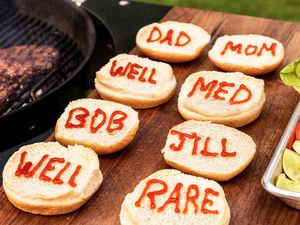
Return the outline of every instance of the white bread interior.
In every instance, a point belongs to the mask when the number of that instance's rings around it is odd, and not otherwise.
[[[196,25],[192,24],[173,21],[168,21],[160,23],[153,23],[145,26],[141,28],[138,32],[136,36],[136,44],[140,51],[151,58],[167,62],[183,62],[192,60],[199,56],[204,48],[206,47],[209,42],[211,37],[209,33],[202,28]],[[184,46],[178,46],[180,47],[174,45],[170,46],[166,43],[161,44],[158,42],[152,42],[148,43],[147,40],[154,26],[158,27],[162,32],[164,38],[169,29],[173,29],[173,42],[175,42],[177,35],[178,37],[179,32],[183,31],[189,35],[191,39],[190,43]]]
[[[63,113],[58,120],[55,129],[55,137],[57,141],[64,145],[77,144],[92,148],[98,155],[109,154],[120,150],[127,146],[134,138],[136,134],[139,127],[139,122],[138,113],[130,107],[125,105],[109,101],[97,99],[81,99],[70,102]],[[73,109],[79,107],[84,107],[89,110],[90,114],[86,119],[85,127],[81,128],[66,128],[65,125],[67,120],[69,116],[69,112]],[[106,129],[108,125],[110,115],[116,110],[120,110],[127,114],[127,118],[121,123],[125,124],[121,130],[116,130],[109,134]],[[95,133],[90,132],[90,125],[92,116],[97,108],[98,108],[105,112],[107,116],[106,123]],[[102,120],[102,115],[98,117]]]
[[[171,66],[165,63],[153,61],[149,59],[127,54],[119,54],[112,59],[96,73],[95,84],[96,89],[102,98],[125,104],[133,107],[134,108],[149,108],[157,106],[166,102],[175,94],[177,82],[172,70]],[[141,82],[138,80],[138,76],[134,79],[129,79],[125,76],[110,76],[110,69],[114,60],[117,60],[119,66],[126,66],[128,62],[137,63],[142,66],[150,69],[155,68],[156,70],[154,77],[156,84],[145,82]]]
[[[203,224],[228,225],[230,218],[230,210],[222,188],[217,182],[194,176],[184,174],[179,171],[172,169],[164,169],[158,171],[144,179],[137,185],[132,193],[127,194],[121,207],[120,218],[121,225],[152,225],[163,224],[184,225]],[[191,184],[196,184],[199,188],[200,194],[196,202],[199,206],[199,211],[201,207],[201,203],[204,197],[204,191],[207,187],[219,192],[219,197],[211,196],[210,197],[213,201],[213,206],[206,205],[206,207],[212,210],[217,209],[220,213],[215,215],[211,214],[204,214],[200,212],[195,215],[193,205],[189,205],[189,209],[187,213],[182,213],[184,206],[185,199],[187,188]],[[139,207],[135,207],[135,202],[139,199],[148,180],[151,179],[158,179],[162,180],[168,184],[168,189],[167,194],[155,196],[156,209],[151,210],[149,206],[150,204],[149,200],[146,196]],[[180,200],[180,204],[181,213],[174,213],[175,204],[168,205],[163,211],[157,213],[157,208],[163,204],[168,198],[171,192],[179,181],[184,184],[181,190]],[[149,190],[149,191],[161,189],[161,185],[154,185]]]
[[[46,143],[38,143],[25,146],[22,147],[10,157],[4,168],[3,175],[3,188],[10,202],[21,210],[35,214],[54,215],[67,213],[75,210],[81,206],[97,191],[101,184],[103,179],[97,155],[90,149],[79,145],[64,147],[56,142],[48,142]],[[21,153],[27,151],[25,162],[31,161],[34,167],[44,155],[49,154],[48,159],[55,157],[64,158],[66,162],[71,162],[70,166],[60,178],[66,183],[60,185],[39,180],[39,175],[49,160],[44,161],[42,165],[36,172],[32,178],[18,177],[14,175],[20,162]],[[78,165],[82,166],[80,172],[76,178],[77,187],[71,187],[67,182],[69,178],[73,173]],[[61,163],[54,163],[55,169],[47,172],[47,176],[52,178],[66,165]]]
[[[284,48],[282,44],[278,41],[272,38],[266,36],[254,34],[250,34],[246,35],[226,35],[218,38],[212,48],[208,53],[210,60],[217,66],[223,70],[228,71],[235,72],[241,72],[245,74],[252,75],[259,75],[268,73],[276,69],[282,62],[284,58]],[[270,51],[263,51],[261,56],[257,56],[256,54],[250,55],[243,54],[245,49],[249,44],[258,46],[258,53],[263,43],[266,43],[269,48],[274,41],[277,44],[275,49],[276,53],[273,57]],[[228,41],[232,41],[235,45],[241,43],[243,46],[242,54],[237,54],[236,51],[232,51],[228,49],[224,55],[221,54],[226,45]]]
[[[250,136],[236,129],[219,124],[207,122],[189,120],[175,126],[169,131],[174,130],[189,134],[196,133],[201,138],[198,143],[196,155],[192,155],[192,151],[194,143],[194,139],[186,138],[182,151],[173,151],[169,146],[174,143],[176,145],[180,142],[178,135],[173,135],[169,133],[166,142],[166,144],[162,151],[164,158],[169,165],[177,169],[190,174],[200,176],[218,181],[226,181],[234,177],[243,171],[247,167],[254,157],[256,150],[256,145]],[[226,151],[229,152],[236,152],[236,156],[232,157],[221,157],[222,148],[221,141],[223,138],[227,138]],[[211,137],[207,150],[210,152],[218,153],[218,155],[214,157],[210,156],[203,156],[200,152],[204,147],[205,140],[207,137]]]
[[[182,86],[179,94],[178,105],[178,109],[181,115],[187,120],[197,120],[210,121],[223,124],[234,127],[238,127],[243,126],[255,120],[261,113],[266,98],[264,90],[264,80],[248,76],[238,72],[233,73],[229,73],[213,71],[201,71],[189,75]],[[187,97],[199,77],[203,77],[206,85],[213,80],[217,80],[220,82],[225,81],[229,83],[234,83],[235,87],[225,89],[229,92],[225,94],[220,95],[226,99],[224,100],[218,100],[211,97],[205,99],[206,91],[200,91],[199,86],[191,97]],[[252,98],[248,101],[246,103],[230,105],[229,100],[241,84],[245,84],[252,92]],[[239,98],[243,99],[245,97],[245,93],[241,93]]]

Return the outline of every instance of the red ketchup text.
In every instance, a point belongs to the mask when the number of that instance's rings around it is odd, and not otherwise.
[[[251,55],[261,56],[263,53],[264,52],[270,52],[272,56],[275,56],[276,54],[276,49],[277,43],[274,42],[270,45],[269,46],[265,43],[264,43],[260,46],[249,44],[247,46],[243,46],[243,44],[241,43],[233,43],[233,41],[228,41],[224,47],[223,51],[222,49],[221,55],[225,55],[227,51],[235,52],[238,54],[244,54],[248,56]]]
[[[214,204],[213,200],[211,198],[212,196],[217,197],[219,196],[219,192],[214,190],[210,188],[206,188],[202,194],[197,184],[189,184],[186,188],[183,183],[179,182],[170,190],[172,190],[168,195],[169,186],[165,181],[158,179],[151,179],[147,181],[142,193],[135,203],[135,207],[140,207],[143,201],[147,201],[149,208],[158,212],[164,212],[165,208],[170,207],[174,208],[174,212],[177,214],[181,213],[184,214],[192,213],[196,214],[200,213],[205,214],[219,214],[219,211],[216,209],[212,209]],[[163,203],[158,205],[156,202],[156,197],[161,196],[166,197]],[[182,194],[184,187],[185,188],[187,189],[183,197]],[[201,193],[204,197],[203,200],[199,201]]]
[[[231,83],[224,81],[213,80],[207,83],[205,83],[205,78],[200,76],[194,84],[191,91],[188,93],[187,97],[191,97],[196,93],[194,92],[199,91],[201,94],[202,92],[206,95],[204,95],[204,99],[212,98],[216,100],[225,101],[225,97],[228,93],[228,89],[234,88],[236,89],[232,96],[230,96],[228,103],[231,105],[246,103],[247,102],[251,99],[252,95],[252,91],[244,84],[239,85],[237,89],[235,83]],[[240,96],[243,91],[245,95],[241,100]]]
[[[86,108],[82,107],[78,107],[69,111],[69,115],[65,125],[66,128],[83,128],[86,126],[87,120],[88,117],[91,116],[89,127],[91,133],[95,133],[102,127],[107,123],[106,128],[105,128],[107,132],[111,133],[118,130],[122,130],[124,126],[124,122],[128,116],[125,112],[118,110],[113,111],[110,115],[109,115],[99,108],[97,108],[91,115],[90,113]]]
[[[118,76],[122,76],[127,77],[127,78],[132,80],[136,79],[140,82],[145,83],[147,82],[151,84],[156,84],[156,80],[154,78],[156,74],[156,69],[154,68],[151,69],[146,66],[143,66],[137,63],[127,62],[126,66],[122,66],[118,65],[118,61],[114,60],[112,63],[110,70],[110,75],[114,77]]]
[[[174,35],[174,31],[173,29],[169,29],[166,34],[162,34],[164,33],[156,26],[154,26],[151,31],[150,30],[149,36],[146,41],[149,43],[153,43],[166,44],[170,46],[182,47],[187,45],[191,42],[191,38],[186,32],[182,31],[180,31],[178,35]]]
[[[179,142],[177,143],[171,143],[169,146],[170,149],[174,151],[179,151],[183,150],[184,145],[188,139],[193,141],[193,146],[191,150],[191,155],[200,155],[204,156],[215,157],[219,155],[219,153],[209,151],[209,144],[211,140],[211,137],[206,137],[205,139],[203,138],[204,143],[203,147],[200,151],[198,150],[199,146],[199,142],[203,139],[195,133],[186,133],[179,131],[175,130],[171,130],[170,133],[172,135],[176,135],[178,138]],[[232,157],[236,156],[236,151],[230,152],[227,151],[227,139],[222,137],[220,145],[221,151],[220,156],[223,157]]]
[[[54,157],[50,159],[48,154],[43,155],[42,157],[36,165],[33,165],[33,163],[29,161],[25,162],[25,159],[27,155],[27,151],[23,151],[21,154],[20,161],[16,171],[15,174],[18,177],[32,178],[37,172],[40,168],[42,169],[40,173],[39,174],[39,180],[46,182],[52,182],[53,184],[60,185],[65,183],[62,179],[63,174],[68,170],[71,164],[70,162],[65,162],[67,161],[63,158]],[[81,165],[77,165],[75,169],[72,173],[71,175],[66,182],[69,185],[72,187],[76,187],[77,186],[76,181],[76,179],[81,170],[82,166]],[[64,164],[63,168],[62,168],[58,171],[57,172],[55,176],[50,177],[47,173],[50,171],[54,171],[56,168],[55,169],[55,164]],[[42,164],[46,163],[46,165]]]

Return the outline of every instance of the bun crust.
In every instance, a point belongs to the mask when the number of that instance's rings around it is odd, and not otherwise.
[[[55,129],[55,139],[64,145],[68,145],[79,144],[91,148],[99,155],[110,154],[120,150],[127,146],[134,138],[139,128],[139,122],[138,113],[130,107],[117,103],[109,101],[96,99],[81,99],[70,102],[63,113],[58,120]],[[66,128],[66,124],[70,115],[70,111],[80,107],[84,107],[89,111],[90,115],[86,118],[85,125],[80,128]],[[126,113],[127,118],[120,122],[123,126],[121,130],[116,130],[112,132],[107,132],[107,127],[112,126],[110,127],[118,126],[118,124],[109,125],[109,122],[112,117],[113,112],[120,111]],[[97,109],[101,109],[106,115],[106,119],[104,123],[95,133],[91,132],[90,126],[92,122],[92,117]],[[74,123],[78,123],[75,113],[71,122]],[[100,119],[96,124],[101,123],[102,116]],[[120,118],[116,116],[115,119]]]
[[[193,120],[210,121],[223,124],[234,127],[241,127],[253,121],[261,114],[266,97],[264,91],[264,81],[262,80],[247,76],[241,73],[228,73],[213,71],[200,71],[189,76],[185,81],[180,90],[178,102],[178,109],[183,118],[187,120]],[[240,100],[247,97],[245,89],[239,92],[238,89],[241,85],[245,85],[247,89],[251,91],[251,97],[246,102],[242,102],[238,104],[231,104],[230,101],[237,92],[236,99]],[[218,84],[213,89],[209,95],[208,89],[204,90],[203,87],[211,82],[216,82],[217,80]],[[226,86],[226,88],[222,88],[219,86],[223,81],[232,86]],[[203,79],[204,84],[195,85],[199,79]],[[218,88],[223,90],[219,91],[218,92]],[[192,91],[195,86],[194,93]],[[191,92],[193,94],[188,96]]]
[[[121,54],[112,59],[96,73],[95,85],[96,89],[102,98],[131,106],[135,108],[149,108],[157,106],[166,102],[175,94],[177,82],[173,73],[171,66],[165,63],[157,62],[144,58],[133,55]],[[117,71],[117,68],[125,68],[130,63],[136,67],[128,69],[124,76],[123,74],[112,75],[112,71]],[[153,76],[149,75],[155,70]],[[131,70],[135,70],[135,72],[130,72]],[[145,68],[146,72],[143,74]]]
[[[205,30],[198,26],[193,24],[177,22],[175,21],[166,21],[168,22],[157,23],[153,23],[143,27],[138,31],[136,38],[136,44],[139,50],[147,56],[154,59],[174,63],[190,61],[198,57],[210,41],[210,36]],[[175,44],[176,40],[179,36],[180,32],[185,32],[190,38],[190,42],[183,46],[176,46]],[[147,42],[147,39],[150,37],[151,33],[156,26],[161,32],[161,36],[160,40],[151,42]],[[166,42],[160,43],[165,37],[165,35],[171,30],[173,31],[172,40],[172,44],[170,45]],[[185,41],[182,42],[185,43]]]
[[[219,124],[215,124],[208,122],[195,121],[191,120],[182,123],[173,127],[170,131],[167,138],[166,144],[162,151],[164,158],[169,165],[181,171],[186,173],[211,179],[218,181],[226,181],[234,177],[243,171],[251,162],[256,152],[256,146],[251,137],[235,129]],[[171,131],[178,131],[182,133],[191,135],[195,134],[200,138],[197,144],[197,148],[193,149],[195,139],[186,138],[182,149],[178,151],[172,150],[171,145],[179,143],[179,136],[171,133]],[[226,137],[226,151],[231,152],[235,152],[236,155],[232,156],[222,156],[223,147],[222,146],[222,142]],[[208,152],[216,154],[216,156],[207,156],[200,152],[205,148],[205,144],[208,138],[210,138],[206,148]]]
[[[56,142],[48,142],[46,143],[38,143],[21,147],[18,151],[13,154],[4,167],[3,176],[3,188],[10,202],[16,207],[24,211],[35,214],[50,215],[54,215],[63,214],[74,211],[83,205],[97,191],[101,184],[103,179],[102,174],[100,170],[98,157],[91,149],[76,145],[65,147]],[[32,167],[30,171],[36,166],[43,156],[48,155],[48,157],[38,168],[32,177],[27,177],[23,174],[17,177],[16,172],[20,164],[22,155],[27,152],[23,166],[25,162],[32,162]],[[54,183],[54,179],[61,170],[69,163],[70,163],[66,170],[59,177],[62,183],[58,184]],[[70,180],[74,173],[75,169],[77,170],[78,165],[81,166],[79,172],[75,177],[75,186],[70,186]],[[45,172],[46,167],[53,158],[65,159],[61,162],[56,161],[51,164],[54,168],[53,170],[50,169]],[[46,181],[41,179],[42,171],[50,180]]]
[[[208,54],[209,58],[214,64],[220,68],[225,71],[234,72],[241,72],[248,75],[259,75],[268,73],[276,69],[282,62],[284,58],[284,48],[282,44],[278,41],[269,37],[264,36],[260,35],[248,34],[250,35],[226,35],[218,38],[212,48]],[[277,45],[274,49],[276,55],[272,55],[272,51],[265,48],[262,49],[262,47],[265,43],[267,48],[271,47],[273,42]],[[224,51],[225,50],[228,42],[232,42],[234,46],[242,45],[232,50],[228,48]],[[245,53],[247,48],[247,54],[252,53],[254,54],[246,55]],[[258,55],[261,48],[262,50],[261,55]],[[240,50],[240,53],[237,52]]]
[[[190,224],[203,224],[228,225],[230,218],[230,210],[225,197],[222,187],[214,181],[202,178],[184,174],[179,171],[171,169],[165,169],[158,171],[144,179],[137,185],[132,193],[127,194],[121,207],[120,218],[121,225],[146,225],[169,224],[179,225]],[[183,214],[187,194],[187,190],[191,185],[199,187],[199,195],[195,203],[199,208],[195,212],[192,204],[188,205],[187,211]],[[205,193],[208,188],[218,192],[217,196],[210,195],[212,203],[209,207],[207,203],[207,206],[210,210],[218,210],[217,214],[204,213],[201,209],[201,203],[203,202]],[[175,212],[175,203],[166,205],[160,212],[159,208],[163,205],[178,185],[182,185],[180,192],[178,212]],[[154,208],[150,209],[149,195],[146,193],[155,193],[156,190],[165,190],[160,194],[156,195],[154,198]],[[166,189],[162,189],[162,184],[154,184],[145,192],[147,185],[150,180],[160,181],[165,183],[167,186],[167,193]],[[142,192],[146,195],[141,200]],[[139,206],[137,206],[138,199],[141,199]]]

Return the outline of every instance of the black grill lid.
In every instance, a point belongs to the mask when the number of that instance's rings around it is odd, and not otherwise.
[[[8,113],[19,108],[35,101],[40,97],[50,91],[55,87],[59,85],[73,75],[73,74],[80,65],[83,59],[81,51],[75,42],[68,35],[56,28],[36,18],[21,12],[15,7],[11,7],[11,5],[4,4],[1,8],[0,15],[0,25],[1,29],[0,34],[0,49],[18,45],[45,45],[53,47],[60,52],[60,58],[58,67],[49,73],[44,75],[36,84],[29,89],[22,90],[21,88],[17,94],[17,99],[12,106],[7,112]]]

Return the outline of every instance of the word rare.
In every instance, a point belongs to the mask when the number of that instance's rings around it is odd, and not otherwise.
[[[206,188],[202,202],[197,203],[201,193],[197,184],[192,184],[188,185],[186,193],[182,201],[182,190],[184,186],[181,182],[177,183],[170,194],[166,196],[167,198],[162,205],[158,206],[156,205],[155,196],[166,195],[169,188],[167,183],[162,180],[158,179],[152,179],[148,180],[144,189],[140,197],[135,203],[135,207],[140,207],[143,200],[147,197],[150,202],[150,206],[149,204],[151,210],[157,209],[157,212],[162,212],[169,205],[175,205],[175,213],[179,214],[180,213],[186,214],[189,213],[189,208],[193,207],[194,214],[202,213],[205,214],[219,214],[219,211],[215,209],[208,209],[206,206],[208,205],[212,208],[214,203],[209,197],[212,195],[216,197],[219,197],[219,192],[214,190],[210,188]],[[158,184],[162,188],[151,191],[148,190],[153,186],[158,186]],[[179,207],[184,205],[184,209]],[[184,204],[180,203],[184,200]]]

